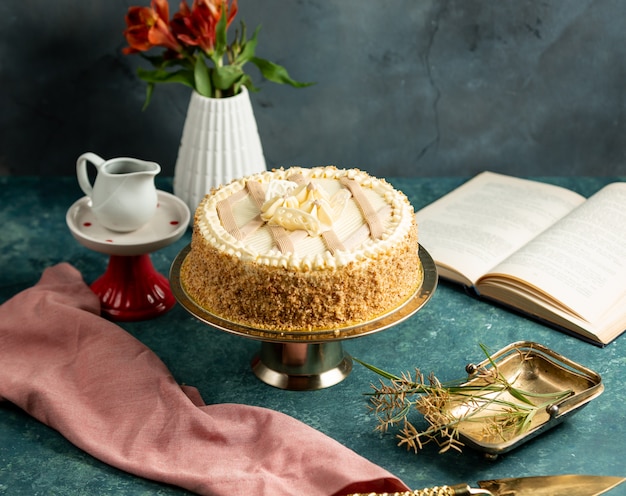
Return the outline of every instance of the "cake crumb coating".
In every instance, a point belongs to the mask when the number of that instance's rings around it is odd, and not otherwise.
[[[418,229],[411,206],[411,222],[405,236],[398,242],[366,257],[361,257],[344,265],[323,267],[309,270],[288,266],[277,266],[258,263],[254,260],[246,260],[234,253],[219,249],[196,228],[204,214],[201,203],[195,214],[191,248],[181,267],[181,281],[186,292],[198,306],[223,319],[242,325],[265,330],[296,331],[334,330],[368,322],[388,313],[407,301],[419,288],[423,279],[422,268],[418,252]],[[397,192],[407,204],[406,196]]]
[[[299,330],[306,331],[341,328],[359,324],[376,318],[398,307],[420,287],[423,276],[418,253],[417,228],[416,224],[405,241],[391,252],[376,259],[353,262],[344,267],[325,270],[304,272],[241,261],[238,257],[217,250],[194,232],[190,251],[181,268],[181,277],[185,290],[199,306],[224,319],[254,328],[290,331]]]

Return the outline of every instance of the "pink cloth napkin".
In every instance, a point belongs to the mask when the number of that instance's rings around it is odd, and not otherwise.
[[[406,486],[391,474],[318,431],[289,416],[264,408],[232,404],[205,405],[196,388],[179,386],[163,363],[151,350],[115,324],[100,317],[100,301],[84,282],[80,273],[70,265],[63,263],[47,269],[35,286],[20,293],[0,306],[0,398],[12,402],[40,421],[57,430],[76,446],[104,462],[133,474],[208,495],[340,495],[352,492],[407,490]]]

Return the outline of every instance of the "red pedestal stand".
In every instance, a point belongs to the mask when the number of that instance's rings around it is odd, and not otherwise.
[[[175,305],[176,301],[170,289],[169,282],[167,278],[156,271],[148,254],[129,256],[114,255],[110,256],[108,266],[104,274],[91,284],[91,289],[100,297],[102,315],[117,321],[135,321],[144,320],[156,317],[168,311]]]
[[[176,303],[167,278],[156,271],[150,258],[149,254],[173,243],[182,237],[189,225],[190,213],[185,203],[173,195],[163,191],[157,191],[158,203],[155,215],[148,224],[133,232],[113,232],[100,225],[92,211],[89,197],[84,197],[75,202],[67,211],[66,222],[74,238],[82,245],[92,250],[110,256],[106,272],[91,284],[91,288],[100,298],[102,315],[116,321],[138,321],[156,317],[170,310]]]

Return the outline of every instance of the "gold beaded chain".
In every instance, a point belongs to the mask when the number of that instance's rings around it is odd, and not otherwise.
[[[366,493],[355,493],[346,496],[459,496],[480,495],[493,496],[491,492],[483,489],[472,489],[468,486],[464,484],[452,486],[435,486],[435,487],[409,491],[405,491],[390,493],[378,493],[374,492]]]

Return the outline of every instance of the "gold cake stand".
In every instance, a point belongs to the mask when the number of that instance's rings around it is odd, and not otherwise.
[[[190,245],[183,248],[173,262],[170,271],[170,284],[172,292],[179,303],[198,320],[214,328],[236,335],[261,341],[260,351],[252,360],[252,370],[261,381],[278,388],[292,390],[314,390],[329,387],[340,382],[348,376],[352,368],[352,358],[343,350],[342,341],[385,330],[407,319],[423,307],[434,293],[437,283],[437,272],[435,264],[429,253],[420,244],[419,255],[423,270],[423,279],[419,288],[403,303],[392,311],[375,319],[360,324],[333,329],[311,330],[298,330],[262,329],[248,326],[227,320],[198,305],[186,292],[180,278],[181,267],[190,249]]]

